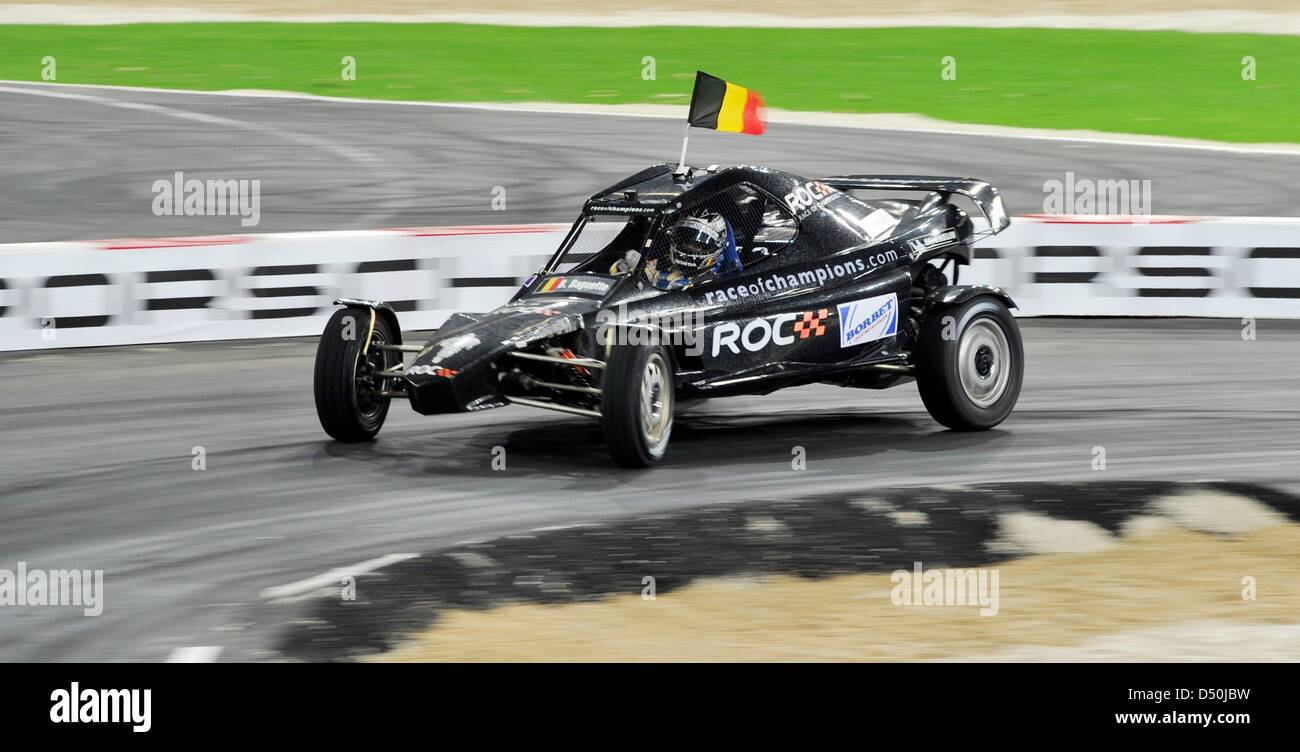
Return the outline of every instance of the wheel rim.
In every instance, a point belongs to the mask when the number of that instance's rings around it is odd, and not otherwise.
[[[671,387],[668,383],[668,372],[666,363],[660,353],[652,353],[647,360],[641,379],[641,428],[649,451],[656,455],[661,454],[666,445],[672,424],[673,396]]]
[[[989,407],[1001,398],[1009,382],[1013,366],[1011,350],[1007,336],[999,324],[988,318],[980,318],[970,324],[961,336],[958,355],[958,368],[961,385],[968,399],[981,408]]]
[[[372,421],[376,419],[387,404],[387,398],[381,396],[381,392],[388,389],[389,378],[385,377],[376,381],[374,374],[388,368],[388,353],[374,346],[378,344],[386,344],[386,340],[379,331],[375,331],[371,338],[371,346],[369,352],[364,354],[358,351],[354,372],[354,397],[358,413],[365,421]]]

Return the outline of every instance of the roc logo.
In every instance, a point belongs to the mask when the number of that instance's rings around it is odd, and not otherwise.
[[[714,329],[712,337],[712,356],[717,357],[725,348],[734,354],[740,354],[742,348],[749,352],[759,352],[769,345],[785,346],[795,343],[796,337],[801,340],[823,336],[827,330],[824,321],[830,314],[828,308],[813,312],[782,314],[752,320],[742,325],[736,322],[724,322]],[[790,324],[788,333],[785,327]]]
[[[822,336],[826,331],[824,321],[830,315],[828,309],[822,309],[816,312],[805,312],[799,320],[795,322],[793,329],[800,339],[806,339],[812,336]]]
[[[840,322],[840,348],[852,347],[893,336],[897,333],[898,317],[897,296],[893,293],[837,305],[837,310]]]
[[[820,181],[807,181],[801,185],[797,185],[794,190],[786,195],[784,199],[789,208],[799,219],[803,219],[815,208],[835,196],[837,192],[833,189]]]

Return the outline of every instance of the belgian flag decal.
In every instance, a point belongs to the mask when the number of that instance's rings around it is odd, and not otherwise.
[[[694,127],[757,135],[765,132],[762,109],[763,101],[758,93],[697,70],[689,114],[689,125]]]

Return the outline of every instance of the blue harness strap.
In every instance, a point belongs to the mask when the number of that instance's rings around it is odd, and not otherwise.
[[[743,270],[743,265],[740,259],[733,229],[729,221],[724,216],[723,220],[726,230],[726,240],[722,256],[712,270],[715,274],[730,271],[738,272]]]

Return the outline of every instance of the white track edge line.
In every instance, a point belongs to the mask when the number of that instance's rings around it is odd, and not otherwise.
[[[1300,157],[1300,145],[1290,148],[1261,147],[1223,142],[1205,142],[1189,139],[1185,142],[1156,140],[1175,137],[1153,137],[1148,140],[1137,134],[1115,134],[1116,137],[1055,135],[1048,133],[1009,133],[925,126],[909,127],[878,125],[859,123],[813,123],[800,119],[799,115],[838,115],[846,113],[827,113],[796,111],[782,111],[777,117],[768,119],[772,123],[819,128],[834,128],[904,133],[1080,143],[1137,148],[1165,148],[1256,155]],[[669,120],[682,120],[676,115],[619,111],[588,110],[530,105],[434,102],[340,97],[293,92],[267,91],[208,91],[94,84],[74,84],[10,80],[0,79],[0,84],[15,84],[40,87],[88,88],[114,91],[234,97],[296,99],[341,103],[407,106],[502,112],[635,118]],[[899,114],[895,113],[860,113],[865,114]],[[999,128],[1012,126],[987,126]]]

